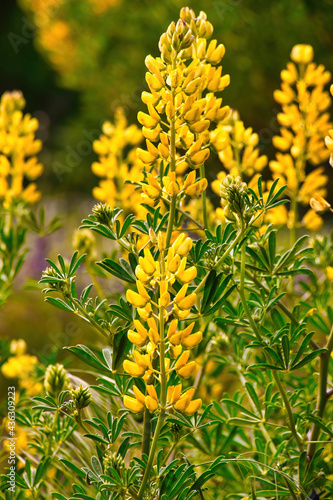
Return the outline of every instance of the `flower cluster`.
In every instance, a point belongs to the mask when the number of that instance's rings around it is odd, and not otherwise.
[[[19,387],[21,390],[25,390],[28,396],[34,396],[38,394],[42,391],[42,384],[37,379],[35,369],[38,364],[38,360],[36,356],[33,356],[26,353],[27,346],[25,341],[22,338],[17,340],[13,340],[10,345],[10,351],[12,355],[2,366],[1,369],[2,374],[7,378],[14,378],[18,380]]]
[[[25,178],[29,181],[37,179],[43,173],[43,168],[42,164],[38,162],[36,155],[42,148],[42,142],[34,137],[39,125],[38,120],[29,114],[24,115],[22,111],[25,106],[25,101],[21,92],[17,91],[12,92],[5,92],[2,96],[0,102],[0,197],[5,208],[8,209],[13,202],[21,201],[32,204],[38,202],[41,196],[41,192],[37,191],[35,183],[31,183],[26,186],[24,184]]]
[[[258,148],[259,138],[258,134],[254,133],[251,127],[245,128],[243,121],[241,121],[237,111],[232,111],[224,120],[219,123],[217,129],[211,132],[211,136],[217,134],[220,141],[218,156],[225,170],[235,177],[239,177],[243,178],[245,176],[251,178],[250,184],[257,185],[257,178],[260,172],[266,167],[268,160],[267,155],[260,155],[259,146]],[[211,186],[213,191],[219,196],[221,183],[228,173],[221,171],[217,174],[217,179],[212,182]],[[221,221],[225,220],[223,206],[216,209],[216,216]]]
[[[132,125],[128,126],[124,112],[122,108],[117,108],[115,115],[115,123],[105,122],[102,127],[103,134],[93,144],[94,151],[99,155],[99,161],[92,164],[92,170],[95,175],[104,178],[100,182],[98,187],[93,188],[93,196],[98,200],[107,203],[111,208],[118,207],[122,208],[127,212],[134,210],[140,210],[140,194],[136,189],[135,183],[142,181],[142,164],[137,158],[135,153],[137,145],[142,142],[142,134],[136,125]],[[125,181],[129,181],[133,183],[125,183]]]
[[[258,134],[253,132],[252,127],[245,128],[243,121],[241,121],[237,111],[233,111],[226,119],[219,123],[217,129],[213,133],[218,133],[221,140],[224,139],[224,147],[219,152],[218,156],[225,169],[231,174],[235,176],[242,176],[251,177],[256,173],[260,172],[266,167],[268,160],[267,155],[260,155],[258,146],[259,140]]]
[[[141,377],[146,383],[147,395],[143,394],[135,385],[133,389],[135,398],[128,396],[124,396],[124,405],[134,412],[139,412],[146,406],[152,413],[160,408],[164,411],[172,407],[177,410],[191,415],[201,407],[201,399],[191,401],[195,389],[189,389],[182,394],[182,384],[171,385],[166,389],[165,383],[173,371],[181,378],[188,379],[196,372],[196,361],[190,361],[190,350],[199,344],[202,339],[202,332],[194,332],[195,322],[191,322],[186,328],[180,327],[180,322],[188,317],[197,300],[196,292],[189,292],[189,285],[196,276],[197,272],[195,266],[187,267],[187,256],[192,246],[192,240],[182,232],[173,244],[166,250],[164,237],[159,232],[158,245],[158,251],[154,254],[148,249],[144,249],[144,255],[139,258],[139,263],[135,270],[137,278],[136,287],[137,291],[128,290],[126,295],[127,299],[137,310],[140,319],[134,319],[134,329],[128,331],[128,337],[137,349],[133,349],[133,361],[128,359],[123,362],[124,371],[135,377]],[[154,384],[157,380],[159,382],[160,399]]]
[[[146,142],[147,150],[138,148],[137,154],[149,173],[142,185],[144,202],[155,206],[163,196],[170,203],[182,194],[192,198],[198,196],[208,187],[202,167],[210,154],[210,145],[219,150],[223,142],[218,134],[211,135],[209,129],[212,122],[222,120],[229,112],[229,106],[222,107],[222,98],[216,98],[215,93],[223,90],[230,82],[229,74],[222,76],[222,67],[218,66],[225,52],[223,44],[217,45],[217,40],[207,41],[212,35],[213,28],[202,11],[197,18],[192,10],[185,8],[181,10],[179,22],[170,25],[166,33],[161,36],[159,46],[161,57],[148,56],[145,62],[148,69],[146,77],[150,92],[143,92],[142,99],[147,106],[149,113],[139,112],[138,117]],[[185,173],[189,166],[192,170],[184,182],[181,176]],[[196,169],[200,169],[200,179],[196,174]]]
[[[330,153],[330,165],[333,166],[333,129],[330,129],[327,136],[325,138],[325,143]],[[333,83],[330,87],[330,92],[332,96],[333,94]]]
[[[20,4],[27,12],[33,16],[33,24],[35,28],[36,39],[38,47],[47,55],[51,63],[61,76],[67,76],[71,85],[76,78],[88,77],[81,74],[81,68],[82,60],[94,60],[95,53],[98,48],[91,38],[87,34],[87,26],[82,26],[78,29],[77,23],[70,23],[69,14],[72,8],[72,3],[75,8],[75,3],[62,0],[21,0]],[[102,15],[119,4],[123,0],[86,0],[81,2],[82,13],[87,12],[91,20],[95,18],[99,19]],[[82,42],[79,36],[80,32],[84,40],[89,39],[90,44],[85,45],[86,50],[82,50]]]
[[[308,204],[312,196],[317,192],[321,197],[326,195],[327,178],[322,167],[317,167],[328,159],[329,153],[325,147],[324,138],[330,128],[329,115],[326,111],[330,104],[329,94],[323,89],[332,76],[322,65],[316,65],[313,61],[313,48],[308,45],[296,45],[291,52],[292,62],[287,63],[287,68],[281,72],[281,89],[274,92],[274,98],[282,107],[282,112],[277,115],[278,120],[282,127],[280,135],[273,138],[273,144],[280,152],[276,154],[276,159],[270,162],[270,168],[274,178],[280,178],[282,183],[288,184],[286,193],[291,197],[291,210],[289,222],[290,227],[297,227],[297,203]],[[311,209],[304,217],[303,222],[308,229],[315,230],[321,227],[323,219]],[[308,162],[317,168],[307,174],[306,167]]]

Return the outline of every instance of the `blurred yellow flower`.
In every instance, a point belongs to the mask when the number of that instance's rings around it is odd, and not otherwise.
[[[8,209],[12,203],[22,200],[26,203],[33,204],[39,201],[41,194],[37,189],[35,183],[31,183],[24,187],[24,179],[34,180],[42,174],[43,170],[43,165],[39,162],[35,155],[42,149],[42,143],[39,139],[35,139],[35,133],[39,126],[37,118],[32,118],[30,114],[23,114],[22,110],[25,106],[25,101],[21,92],[18,91],[6,92],[2,95],[0,102],[0,197],[5,208]]]

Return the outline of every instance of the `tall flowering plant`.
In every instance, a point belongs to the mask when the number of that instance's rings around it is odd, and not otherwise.
[[[329,400],[332,394],[333,308],[330,302],[333,256],[329,239],[316,237],[309,241],[305,235],[283,249],[278,228],[271,223],[293,193],[274,173],[274,179],[264,184],[260,175],[269,159],[258,151],[258,136],[223,104],[219,94],[229,83],[229,76],[221,74],[224,46],[211,39],[213,28],[202,11],[197,17],[191,9],[183,8],[177,23],[172,23],[159,40],[159,57],[146,57],[148,91],[141,96],[148,110],[137,115],[147,147],[138,147],[136,153],[141,171],[126,183],[141,200],[141,210],[98,203],[81,225],[91,261],[93,240],[86,237],[88,228],[107,240],[110,249],[96,265],[111,281],[113,294],[91,285],[81,289],[78,270],[87,257],[77,250],[68,262],[60,254],[56,263],[50,260],[42,278],[48,303],[87,322],[96,334],[90,347],[80,344],[65,348],[89,367],[81,380],[59,363],[46,368],[43,394],[17,416],[30,435],[32,453],[23,458],[17,485],[34,498],[126,500],[160,500],[290,498],[297,500],[329,498],[333,492],[330,480],[332,462]],[[319,90],[302,94],[308,105],[301,115],[293,105],[284,109],[280,121],[285,128],[275,146],[301,144],[301,151],[293,146],[291,157],[297,158],[300,191],[303,185],[305,153],[316,164],[329,156],[332,133],[325,129],[329,118],[320,116],[327,103],[317,99],[327,78],[308,61],[310,74],[317,71]],[[115,128],[107,124],[95,148],[102,158],[92,169],[99,175],[117,183],[116,155],[124,148],[123,136],[114,145],[117,129],[128,130],[124,121],[118,121]],[[220,198],[219,223],[209,214],[205,161],[216,152],[226,170],[212,186]],[[311,196],[311,209],[322,214],[332,210],[320,190]],[[295,80],[282,89],[289,97],[291,83],[302,91],[304,72],[297,73],[289,66]],[[314,129],[314,140],[305,135],[297,120],[303,120]],[[309,49],[302,46],[292,51],[293,59],[308,57]],[[201,206],[200,218],[192,209],[195,197]],[[96,194],[101,197],[108,193],[101,187]],[[296,117],[292,124],[287,119],[293,112]],[[113,190],[109,202],[116,203]]]

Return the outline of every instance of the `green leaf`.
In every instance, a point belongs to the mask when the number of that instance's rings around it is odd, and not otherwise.
[[[246,388],[250,397],[252,400],[260,416],[262,415],[262,411],[260,403],[260,401],[254,388],[253,389],[253,385],[247,382],[246,381],[245,386]]]
[[[103,473],[103,471],[100,463],[97,457],[92,455],[91,460],[92,467],[95,473],[99,476]]]
[[[61,310],[64,310],[68,312],[74,312],[75,310],[74,308],[69,305],[63,300],[62,299],[48,296],[45,299],[45,301],[56,307]]]
[[[324,349],[318,349],[312,352],[307,355],[299,362],[295,365],[293,365],[292,370],[296,370],[307,364],[315,358],[326,351],[326,349],[322,348]]]
[[[68,468],[74,472],[80,477],[84,479],[85,479],[86,476],[84,472],[72,463],[65,459],[60,459],[61,462]]]
[[[94,353],[87,347],[79,344],[80,345],[67,347],[63,348],[71,352],[75,355],[81,360],[97,369],[108,370],[108,366],[104,365]]]
[[[102,261],[96,263],[98,265],[108,272],[122,280],[130,283],[134,283],[137,281],[136,280],[131,269],[129,265],[128,266],[130,270],[130,273],[127,267],[125,270],[121,265],[120,265],[111,259],[107,258]]]

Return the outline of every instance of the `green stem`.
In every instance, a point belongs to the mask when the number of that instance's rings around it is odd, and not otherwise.
[[[262,343],[262,337],[257,325],[252,316],[246,300],[245,291],[245,269],[246,251],[246,247],[245,242],[242,247],[241,256],[240,284],[239,288],[239,292],[242,304],[246,315],[252,329],[258,341]],[[299,449],[302,451],[303,448],[302,443],[298,435],[296,430],[295,423],[292,411],[289,400],[282,384],[278,375],[274,369],[272,373],[277,386],[285,406],[288,415],[289,423],[289,427],[296,442]],[[243,232],[243,224],[242,226],[242,234]]]
[[[290,310],[283,304],[281,300],[277,301],[277,305],[291,321],[297,328],[300,324],[300,323]],[[257,286],[263,288],[263,289],[268,295],[271,291],[261,282],[254,276],[252,274],[248,273],[248,275]],[[317,350],[321,347],[316,344],[316,342],[311,339],[310,344],[313,350]]]
[[[303,451],[303,445],[299,436],[296,430],[295,423],[292,411],[289,400],[280,379],[278,374],[277,374],[275,370],[272,373],[282,398],[288,415],[289,421],[289,427],[295,440],[300,451]]]
[[[207,204],[207,194],[205,189],[202,193],[202,199],[203,217],[203,221],[204,227],[208,229],[208,223]],[[205,177],[205,168],[204,164],[200,166],[200,175],[201,179],[204,179]]]
[[[175,219],[176,209],[176,203],[177,197],[173,196],[171,201],[170,208],[170,213],[168,223],[166,238],[166,247],[167,249],[170,245],[171,238]]]
[[[82,419],[81,412],[82,411],[79,411],[77,419],[77,423],[82,427],[84,431],[88,434],[90,433],[89,429],[87,428]]]
[[[238,233],[234,241],[233,242],[226,251],[217,262],[214,267],[216,268],[221,264],[222,264],[227,257],[231,252],[237,244],[245,234],[245,232],[243,235],[243,229],[241,229]]]
[[[295,190],[295,192],[291,200],[292,221],[292,225],[290,235],[290,243],[292,247],[295,243],[297,239],[297,235],[298,231],[297,232],[298,213],[297,192],[299,190]]]
[[[73,302],[77,309],[81,314],[84,319],[85,319],[109,340],[110,340],[110,336],[109,335],[99,324],[99,323],[92,318],[83,307],[78,300],[73,298],[74,297],[69,297],[72,302]]]
[[[58,410],[56,410],[52,426],[49,438],[48,439],[48,443],[47,456],[51,456],[52,454],[52,442],[53,436],[55,432],[57,426],[59,414]]]
[[[269,434],[264,424],[265,423],[260,423],[259,426],[262,433],[266,440],[273,455],[275,455],[277,451],[277,450],[272,439]],[[248,395],[248,399],[254,413],[257,413],[257,409],[247,389],[246,384],[246,380],[241,371],[237,370],[242,384]],[[262,415],[259,416],[262,418]]]
[[[183,210],[179,207],[176,209],[195,224],[197,225],[197,226],[200,230],[204,230],[205,228],[202,224],[192,217],[189,213],[184,210]],[[171,203],[165,198],[162,198],[163,201],[169,204]]]
[[[144,415],[144,428],[143,432],[142,449],[142,454],[146,454],[147,456],[149,455],[150,447],[151,425],[151,418],[152,418],[151,414],[147,408],[145,408]]]
[[[197,293],[196,294],[200,292],[204,286],[207,280],[210,273],[210,271],[209,271],[202,280],[196,288],[193,293]]]
[[[147,483],[151,470],[155,454],[160,433],[164,423],[165,410],[161,409],[158,419],[151,448],[149,455],[148,461],[142,481],[140,489],[138,495],[138,500],[142,500],[146,487]]]
[[[333,350],[333,325],[332,327],[327,341],[326,348],[327,350],[321,354],[320,359],[319,382],[319,386],[316,409],[316,417],[322,418],[324,414],[327,401],[328,397],[327,392],[327,383],[330,359],[331,359],[331,354]],[[318,439],[320,432],[320,427],[315,423],[314,423],[311,430],[310,438],[307,450],[307,456],[310,463],[315,453],[317,444],[316,442]]]

